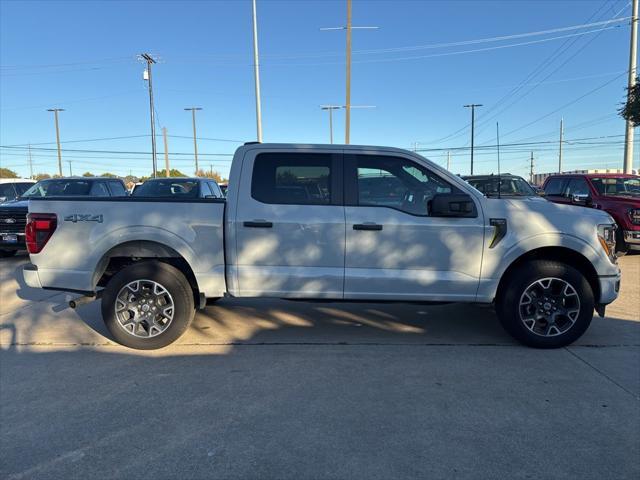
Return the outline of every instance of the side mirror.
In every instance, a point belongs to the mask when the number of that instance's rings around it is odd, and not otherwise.
[[[591,197],[587,194],[574,194],[571,196],[571,200],[573,204],[578,205],[587,206],[591,204]]]
[[[437,217],[460,217],[473,218],[477,217],[477,210],[474,201],[470,195],[463,193],[447,193],[445,194],[437,194],[432,197],[430,204],[430,216]]]

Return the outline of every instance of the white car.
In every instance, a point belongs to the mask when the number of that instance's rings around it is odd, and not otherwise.
[[[518,340],[533,347],[560,347],[575,341],[588,329],[595,308],[600,314],[619,295],[620,271],[615,258],[615,224],[606,212],[541,201],[487,198],[460,178],[415,153],[395,148],[329,145],[248,144],[237,149],[232,164],[227,198],[162,199],[145,197],[64,199],[33,199],[30,203],[26,239],[32,262],[23,271],[29,286],[85,293],[84,301],[102,296],[102,316],[115,340],[136,349],[158,349],[176,340],[189,326],[195,309],[218,297],[272,297],[309,300],[392,301],[493,303],[504,328]]]

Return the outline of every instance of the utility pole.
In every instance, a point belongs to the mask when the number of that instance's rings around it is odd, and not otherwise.
[[[58,112],[64,111],[64,109],[58,108],[53,108],[46,111],[54,112],[55,124],[56,135],[57,149],[58,163],[59,175],[61,176],[63,175],[62,170],[62,160],[61,153],[60,138],[59,131]]]
[[[350,122],[352,105],[351,104],[351,79],[352,35],[352,29],[376,29],[379,27],[352,27],[352,0],[347,0],[347,22],[345,27],[337,27],[321,28],[321,30],[346,30],[346,86],[345,105],[344,107],[346,111],[345,118],[345,144],[350,144]]]
[[[196,128],[196,121],[195,112],[203,109],[200,107],[192,107],[188,108],[184,108],[185,111],[191,111],[192,115],[193,138],[194,144],[195,168],[196,176],[199,170],[198,159],[197,141]]]
[[[447,170],[450,171],[450,164],[451,154],[449,150],[447,153]]]
[[[31,146],[29,143],[28,148],[29,165],[30,173],[30,179],[33,179],[33,166],[32,159]]]
[[[210,177],[213,178],[213,166],[214,165],[210,164]]]
[[[67,160],[67,161],[69,165],[69,175],[72,176],[73,176],[72,169],[72,162],[71,160]]]
[[[257,142],[262,142],[262,131],[260,87],[259,64],[258,39],[257,26],[257,21],[256,0],[252,0],[253,24],[253,39],[254,61],[255,98],[256,106],[257,137]]]
[[[140,57],[148,64],[143,78],[148,81],[148,86],[150,106],[151,137],[152,147],[153,178],[157,178],[157,156],[156,147],[155,124],[155,114],[153,97],[152,74],[152,70],[151,65],[157,63],[148,53],[143,53]]]
[[[638,0],[633,0],[631,26],[630,52],[628,78],[628,100],[630,100],[631,90],[635,85],[636,81],[637,30],[638,22]],[[634,127],[632,121],[626,120],[624,160],[624,173],[632,174],[633,164],[633,153]]]
[[[530,183],[533,184],[534,166],[534,154],[532,150],[530,158]]]
[[[466,108],[471,108],[471,156],[470,175],[473,175],[474,169],[474,146],[475,112],[475,108],[483,106],[482,104],[469,104],[463,106]]]
[[[167,131],[166,126],[162,128],[164,147],[165,171],[165,175],[167,178],[170,177],[170,170],[169,163],[168,148]]]
[[[413,151],[416,152],[417,152],[418,142],[413,142]]]
[[[559,161],[558,174],[562,173],[562,168],[563,170],[562,163],[562,157],[563,151],[562,153],[563,145],[563,131],[564,133],[563,124],[563,118],[561,118],[560,127],[560,131],[559,152]]]

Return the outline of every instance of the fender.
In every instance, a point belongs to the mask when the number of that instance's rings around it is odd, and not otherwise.
[[[478,290],[477,301],[484,302],[491,302],[495,296],[499,282],[505,272],[518,258],[537,249],[558,247],[571,250],[582,256],[592,264],[598,275],[617,275],[617,269],[603,252],[598,252],[586,241],[574,235],[556,232],[533,235],[512,244],[490,250],[485,250],[481,272],[481,277]]]

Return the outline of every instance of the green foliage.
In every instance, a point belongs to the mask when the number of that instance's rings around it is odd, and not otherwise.
[[[82,174],[82,177],[94,177],[95,175],[88,171]]]
[[[119,178],[118,175],[113,174],[109,172],[106,172],[99,175],[101,177],[115,178]]]
[[[7,168],[0,168],[0,178],[18,178],[18,176],[16,172]]]
[[[34,177],[34,179],[38,181],[51,178],[51,177],[49,174],[45,173],[37,173]]]
[[[619,110],[619,114],[626,120],[630,121],[635,126],[640,126],[640,76],[636,80],[636,84],[628,90],[628,96],[627,100]]]

